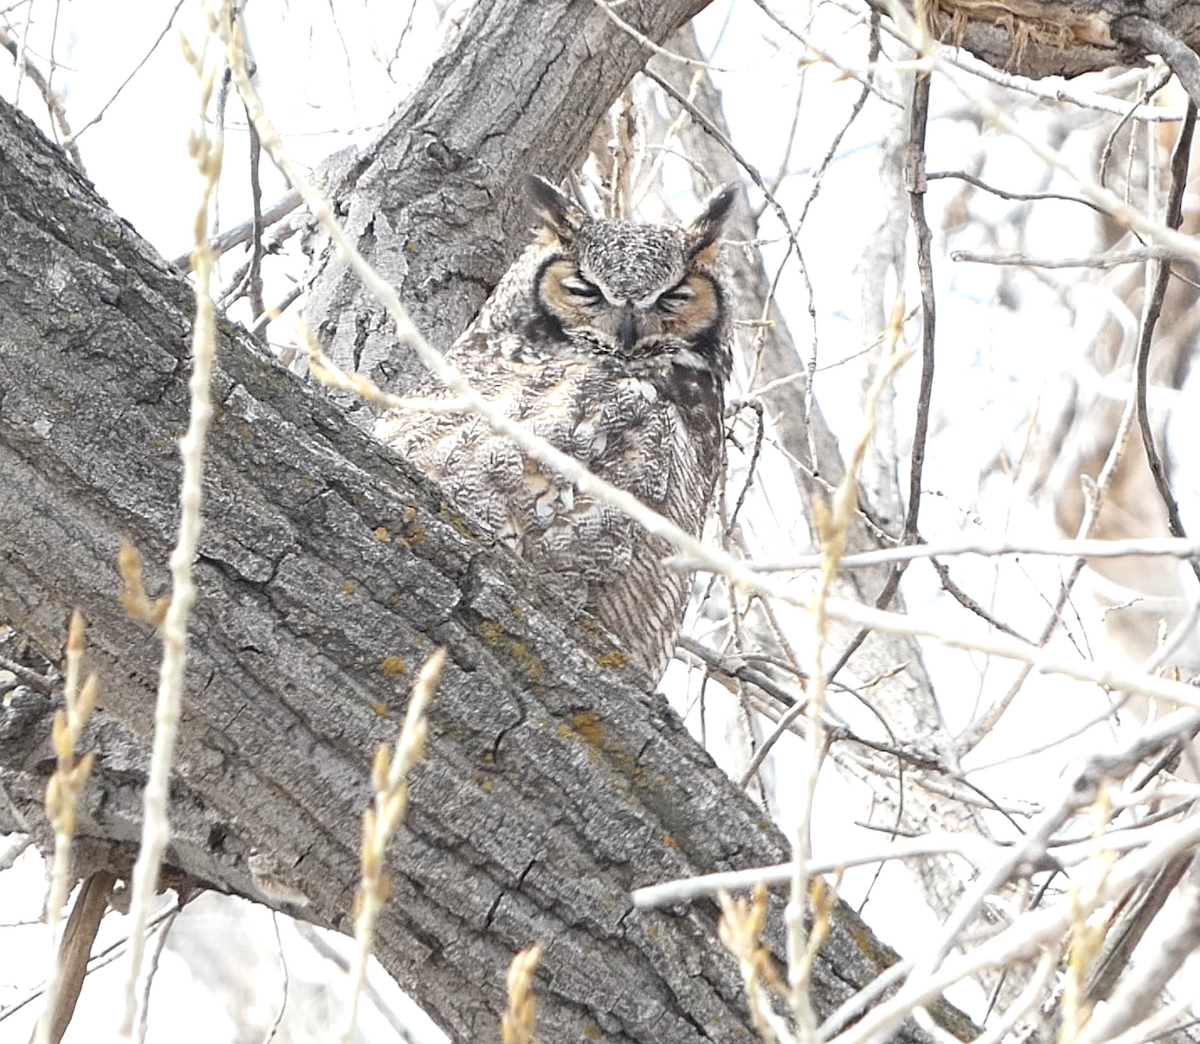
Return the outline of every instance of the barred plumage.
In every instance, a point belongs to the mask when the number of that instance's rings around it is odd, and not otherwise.
[[[723,396],[731,365],[731,300],[716,241],[734,196],[730,188],[714,194],[693,223],[685,227],[592,219],[545,181],[530,178],[530,194],[541,222],[537,239],[510,268],[475,321],[450,350],[447,357],[481,393],[541,437],[695,535],[700,531],[723,460]],[[381,418],[375,433],[414,460],[447,491],[460,509],[474,516],[553,584],[568,603],[585,609],[614,635],[629,658],[658,679],[670,658],[687,598],[688,577],[662,564],[673,549],[610,506],[596,501],[524,456],[476,415],[394,411]]]

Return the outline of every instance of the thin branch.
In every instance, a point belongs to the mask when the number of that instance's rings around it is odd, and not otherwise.
[[[1086,994],[1089,1003],[1109,999],[1114,985],[1129,968],[1132,955],[1152,922],[1157,916],[1188,868],[1189,858],[1184,856],[1174,860],[1140,883],[1107,930],[1103,950],[1095,959],[1089,969]],[[1137,1010],[1141,1003],[1127,996],[1130,981],[1138,981],[1143,989],[1149,985],[1142,976],[1153,964],[1147,966],[1138,961],[1139,970],[1126,977],[1121,992],[1125,997],[1123,1014],[1115,1013],[1111,1016],[1115,1022],[1124,1022],[1117,1028],[1105,1033],[1105,1037],[1115,1035],[1145,1014],[1145,1010]],[[1152,1004],[1166,984],[1165,980],[1148,994]],[[1192,928],[1193,935],[1200,926]],[[1108,1021],[1102,1017],[1100,1025]],[[1197,897],[1192,895],[1193,906]],[[1160,957],[1164,954],[1156,948]]]
[[[992,627],[1006,634],[1024,641],[1029,641],[1014,628],[993,616],[974,598],[965,591],[952,579],[948,567],[936,558],[931,558],[930,563],[937,574],[943,590],[950,594],[959,604]]]
[[[40,673],[17,662],[7,657],[0,656],[0,669],[11,672],[19,681],[40,692],[49,696],[62,681],[61,677],[52,668],[45,674]]]
[[[823,61],[837,69],[843,76],[855,80],[886,103],[899,108],[903,108],[903,102],[885,95],[874,82],[873,68],[864,73],[845,67],[834,59],[829,53],[806,36],[784,21],[768,7],[764,0],[752,0],[769,19],[804,46],[806,50],[816,55]],[[853,12],[858,16],[862,12]]]
[[[279,924],[279,912],[272,910],[271,915],[276,947],[276,953],[281,967],[281,997],[278,1009],[264,1039],[264,1044],[270,1044],[275,1038],[282,1022],[289,998],[290,982],[290,974],[282,943]]]
[[[722,675],[753,685],[785,707],[803,710],[807,702],[777,683],[764,673],[753,668],[740,659],[725,656],[691,637],[680,635],[677,641],[679,647],[697,658],[716,675]]]
[[[63,144],[67,149],[72,149],[77,138],[90,127],[100,122],[109,108],[116,100],[125,88],[143,67],[157,49],[173,24],[175,18],[183,4],[185,0],[178,0],[163,28],[147,52],[95,115],[77,131],[68,135]]]
[[[10,869],[24,852],[33,845],[34,841],[32,835],[14,835],[7,847],[0,854],[0,872]]]
[[[966,767],[962,771],[969,773],[982,772],[1042,753],[1079,736],[1095,726],[1111,719],[1124,705],[1126,701],[1122,700],[1102,712],[1082,721],[1069,730],[1030,747],[1025,747],[1015,753]]]
[[[706,62],[678,54],[660,46],[618,16],[612,5],[604,0],[593,0],[594,5],[603,12],[615,25],[646,50],[665,59],[714,72],[736,72],[737,70],[719,68]]]
[[[1022,254],[986,254],[960,250],[951,252],[950,257],[955,262],[1054,269],[1071,268],[1088,268],[1105,269],[1133,263],[1142,263],[1149,260],[1187,260],[1195,264],[1195,258],[1185,257],[1172,249],[1164,247],[1144,247],[1078,258],[1049,259]]]
[[[821,160],[811,173],[812,187],[802,206],[800,215],[796,223],[798,229],[804,225],[810,208],[820,192],[825,176],[837,153],[844,138],[865,107],[866,102],[874,87],[874,78],[873,73],[865,82],[847,117],[834,135]],[[880,39],[877,25],[873,24],[868,60],[869,65],[878,58],[880,51]],[[762,318],[767,319],[766,309]],[[877,15],[873,13],[873,20],[877,20]],[[799,105],[797,105],[797,118],[799,113]]]
[[[61,979],[56,990],[47,989],[47,1005],[48,1023],[46,1040],[51,1044],[59,1044],[73,1016],[86,974],[91,949],[108,906],[108,899],[115,877],[108,871],[98,871],[87,878],[81,886],[65,928],[59,949],[59,963],[61,967]]]
[[[1108,160],[1117,136],[1121,129],[1131,121],[1134,113],[1139,106],[1145,104],[1166,85],[1171,75],[1171,70],[1165,63],[1161,63],[1148,73],[1142,87],[1139,102],[1130,108],[1128,112],[1118,120],[1107,136],[1098,163],[1098,181],[1103,186],[1107,185],[1106,176]],[[1131,143],[1134,138],[1131,133]]]
[[[925,181],[952,179],[964,181],[977,188],[1003,199],[1022,202],[1054,200],[1075,203],[1085,206],[1099,213],[1106,213],[1097,204],[1081,197],[1049,192],[1027,193],[1019,193],[1001,189],[987,183],[979,178],[964,171],[939,171],[925,173]]]
[[[630,898],[636,908],[648,909],[688,902],[723,891],[749,891],[761,882],[771,886],[785,885],[790,881],[793,868],[791,862],[745,870],[714,873],[679,879],[636,889],[630,893]],[[809,868],[812,875],[834,873],[844,869],[890,861],[945,854],[954,854],[982,864],[995,856],[1004,846],[974,835],[945,833],[925,835],[917,838],[894,841],[882,850],[848,855],[839,858],[810,861]]]
[[[254,236],[256,225],[255,217],[251,217],[233,228],[219,234],[211,240],[213,252],[219,257],[234,247],[248,241]],[[261,212],[261,224],[264,229],[278,222],[302,205],[303,201],[299,193],[293,188]],[[191,255],[190,251],[173,259],[172,264],[178,269],[187,270]]]
[[[118,1033],[126,1044],[132,1041],[137,1008],[137,983],[143,960],[150,907],[157,885],[160,865],[170,834],[168,811],[170,776],[179,722],[187,654],[188,617],[196,594],[191,571],[202,527],[202,486],[204,446],[212,411],[210,383],[215,353],[215,311],[210,291],[215,259],[207,241],[209,210],[221,168],[221,142],[210,139],[203,130],[213,85],[213,74],[192,54],[194,71],[200,81],[199,128],[190,139],[191,152],[202,182],[194,223],[195,316],[192,332],[192,371],[189,383],[189,427],[180,442],[181,469],[179,537],[170,557],[172,591],[160,633],[163,653],[155,710],[155,728],[144,796],[144,815],[141,842],[132,877],[130,950],[129,966],[124,985],[123,1010]]]
[[[890,991],[912,971],[912,960],[899,960],[875,977],[865,986],[844,1002],[828,1016],[818,1029],[817,1041],[827,1041],[855,1020],[884,994]]]
[[[256,320],[265,313],[261,264],[265,253],[263,238],[265,228],[262,210],[262,192],[259,174],[259,169],[262,149],[260,141],[251,121],[249,139],[250,176],[253,234],[251,242],[251,255],[247,277],[247,288],[252,315]]]
[[[28,63],[23,41],[19,46],[4,28],[0,26],[0,45],[10,52],[17,64],[18,74],[18,97],[21,77],[29,78],[38,88],[44,103],[58,129],[66,136],[63,144],[77,170],[85,172],[81,156],[71,137],[69,125],[61,98],[53,91],[49,81],[37,67]],[[30,2],[30,14],[33,6]]]
[[[350,961],[343,952],[327,941],[320,929],[301,921],[293,921],[293,927],[299,936],[321,957],[329,961],[344,974],[350,970]],[[401,1020],[391,1006],[380,993],[369,977],[364,986],[364,994],[387,1023],[389,1027],[402,1044],[419,1044],[410,1027]]]
[[[277,302],[272,306],[264,311],[254,322],[250,329],[252,335],[257,336],[263,332],[268,325],[276,319],[305,292],[303,284],[297,283]]]
[[[1155,444],[1147,407],[1148,362],[1155,329],[1162,310],[1170,273],[1169,266],[1160,264],[1153,267],[1153,289],[1144,310],[1136,358],[1136,414],[1149,469],[1167,514],[1168,527],[1172,535],[1181,539],[1186,537],[1177,502],[1171,489],[1162,458]],[[1193,99],[1189,104],[1186,118],[1182,126],[1172,160],[1172,180],[1165,218],[1168,227],[1178,229],[1182,222],[1182,204],[1186,186],[1189,160],[1198,107]],[[1191,558],[1190,563],[1196,576],[1200,580],[1200,563]]]
[[[149,960],[143,988],[143,993],[139,1019],[137,1044],[144,1044],[148,1027],[148,1019],[150,994],[170,932],[181,912],[181,908],[176,908],[165,918],[161,928],[156,932],[155,945]]]
[[[1058,969],[1060,953],[1060,945],[1054,944],[1045,948],[1037,968],[1025,988],[1019,996],[985,1033],[976,1039],[972,1044],[997,1044],[1006,1039],[1013,1028],[1039,1000],[1045,990],[1052,982]]]
[[[909,141],[905,157],[905,175],[910,196],[910,218],[915,233],[922,309],[922,362],[910,463],[909,500],[906,513],[903,535],[904,542],[911,543],[917,539],[922,479],[934,377],[936,310],[932,263],[932,233],[925,215],[924,200],[926,190],[925,167],[925,142],[929,103],[930,77],[928,73],[919,73],[914,82]]]
[[[1108,853],[1135,852],[1175,836],[1184,820],[1130,828],[1125,831],[1076,840],[1046,838],[1044,853],[1029,847],[1026,841],[994,841],[966,833],[931,833],[892,842],[877,851],[859,852],[808,863],[811,874],[831,874],[849,868],[891,861],[921,858],[937,855],[956,855],[991,872],[990,860],[1014,867],[1022,860],[1013,860],[1014,854],[1026,859],[1019,869],[1022,876],[1079,865]],[[636,889],[629,894],[636,908],[648,909],[692,901],[722,891],[744,891],[753,889],[760,882],[772,887],[789,884],[794,869],[791,862],[744,870],[720,872],[679,879]]]
[[[1029,555],[1093,559],[1108,559],[1130,557],[1158,557],[1188,559],[1200,557],[1200,540],[1171,537],[1151,537],[1106,540],[1086,538],[1054,541],[1024,541],[998,538],[921,544],[881,549],[844,556],[840,564],[842,568],[875,568],[880,565],[929,558],[940,558],[970,555],[997,557],[1008,555]],[[795,571],[819,568],[821,559],[816,553],[780,563],[748,563],[755,572]]]

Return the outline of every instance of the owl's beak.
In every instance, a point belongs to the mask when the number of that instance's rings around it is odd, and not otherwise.
[[[631,303],[627,302],[621,309],[619,317],[618,336],[624,349],[631,352],[639,338],[639,325],[635,306]]]

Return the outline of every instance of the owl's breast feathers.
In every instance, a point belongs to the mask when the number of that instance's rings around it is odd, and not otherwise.
[[[626,652],[656,678],[669,658],[688,589],[686,576],[661,564],[673,552],[668,542],[650,536],[620,511],[580,491],[553,471],[525,458],[512,442],[474,415],[395,411],[382,418],[376,434],[418,463],[460,507],[531,564],[570,605],[587,610],[621,639]],[[688,359],[668,364],[663,356],[634,362],[606,353],[581,353],[538,361],[512,344],[491,355],[485,368],[471,362],[479,349],[468,332],[448,355],[475,388],[506,414],[607,481],[628,492],[690,533],[699,533],[722,463],[723,375]]]

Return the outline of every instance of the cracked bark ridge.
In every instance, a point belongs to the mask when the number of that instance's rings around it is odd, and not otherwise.
[[[473,5],[421,82],[334,193],[335,209],[361,253],[395,286],[418,328],[438,349],[445,350],[466,327],[529,236],[530,223],[523,196],[523,176],[534,171],[557,181],[578,165],[596,125],[614,99],[645,62],[649,53],[588,0],[500,0]],[[359,370],[389,390],[410,391],[428,378],[414,354],[398,345],[391,321],[346,265],[321,241],[311,246],[314,258],[305,317],[326,351],[343,369]],[[659,43],[706,5],[709,0],[641,0],[619,12],[648,37]],[[356,402],[346,404],[367,424],[374,410]]]
[[[944,42],[961,46],[997,69],[1034,78],[1056,75],[1068,77],[1118,66],[1136,66],[1144,63],[1154,49],[1144,34],[1128,31],[1127,19],[1144,19],[1194,51],[1200,44],[1200,5],[1172,0],[937,0],[929,5],[934,37]],[[868,1],[885,16],[889,11],[885,0]]]
[[[452,651],[431,716],[427,757],[413,774],[410,814],[391,856],[392,896],[380,923],[376,955],[455,1041],[496,1041],[509,957],[539,938],[549,944],[537,980],[541,1039],[691,1043],[753,1036],[734,962],[718,946],[713,903],[644,914],[630,909],[629,889],[672,876],[780,861],[786,842],[692,740],[676,717],[587,621],[572,617],[523,565],[473,529],[416,470],[358,430],[334,405],[227,327],[221,331],[205,482],[206,525],[195,570],[198,589],[172,811],[178,834],[168,853],[175,872],[257,899],[249,851],[269,854],[285,883],[309,897],[305,917],[345,929],[356,888],[359,829],[373,750],[395,736],[414,671],[436,643]],[[127,860],[141,820],[136,797],[151,728],[159,649],[156,638],[119,608],[115,558],[122,537],[140,548],[152,595],[162,588],[175,526],[179,469],[176,440],[186,425],[190,291],[22,116],[0,102],[0,418],[0,616],[51,653],[59,649],[69,606],[79,606],[88,622],[87,667],[100,675],[103,703],[93,732],[99,763],[81,818],[82,850]],[[49,734],[49,703],[31,692],[0,712],[0,784],[16,804],[0,803],[0,829],[29,824],[47,841],[40,799],[51,761],[33,737]],[[815,969],[814,1002],[825,1013],[894,958],[843,905]],[[970,1030],[960,1015],[945,1007],[941,1014],[960,1034]],[[769,941],[782,954],[778,909]],[[910,1025],[899,1039],[924,1040]]]

